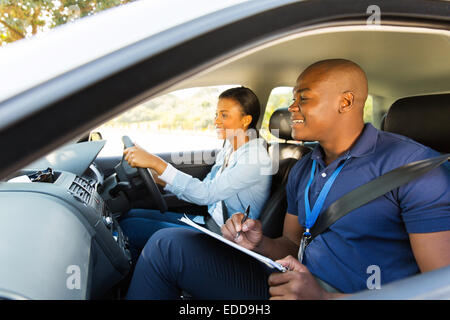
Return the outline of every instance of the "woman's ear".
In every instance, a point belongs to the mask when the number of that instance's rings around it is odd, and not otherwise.
[[[248,128],[250,125],[252,121],[252,116],[250,115],[245,115],[242,119],[242,121],[244,128]]]

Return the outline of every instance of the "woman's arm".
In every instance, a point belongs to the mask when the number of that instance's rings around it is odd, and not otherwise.
[[[237,158],[235,163],[231,163],[228,167],[219,174],[218,173],[221,168],[226,148],[222,149],[217,156],[216,160],[216,164],[206,178],[202,181],[187,174],[177,170],[176,178],[165,188],[176,195],[181,199],[200,205],[209,205],[227,199],[248,188],[256,184],[259,184],[269,177],[265,171],[268,161],[270,165],[270,159],[265,150],[263,154],[257,154],[257,158],[249,152],[261,152],[261,150],[250,146],[250,148],[241,153],[236,156]]]
[[[159,157],[149,153],[140,147],[138,146],[134,146],[124,150],[123,155],[124,153],[124,159],[128,162],[131,167],[135,167],[148,168],[154,170],[159,176],[163,173],[167,167],[167,163]]]
[[[265,174],[262,170],[263,165],[248,161],[248,158],[244,152],[238,160],[236,164],[224,171],[219,175],[212,178],[210,172],[207,177],[202,181],[178,170],[172,167],[176,172],[175,178],[166,186],[167,189],[181,199],[199,205],[208,205],[219,201],[224,200],[253,185],[261,182]],[[147,152],[139,146],[135,146],[124,150],[125,160],[133,167],[143,167],[153,169],[158,175],[162,175],[169,165],[160,158]]]
[[[255,184],[260,183],[262,178],[259,171],[259,166],[242,163],[237,163],[236,165],[213,177],[206,178],[202,181],[178,170],[175,180],[168,186],[168,190],[187,201],[200,205],[208,205],[228,198],[250,187]]]
[[[124,159],[129,163],[131,167],[141,167],[150,169],[155,180],[159,184],[166,187],[166,182],[168,183],[167,188],[181,199],[201,205],[209,203],[211,196],[205,196],[205,190],[210,187],[204,184],[212,179],[210,179],[211,171],[204,180],[204,183],[198,179],[193,177],[178,170],[173,167],[168,168],[169,164],[159,157],[148,152],[139,146],[135,146],[131,147],[124,150]],[[167,169],[171,169],[173,177],[177,178],[169,182],[159,179],[159,175],[160,177]],[[196,193],[200,193],[201,194],[199,199],[194,198]],[[196,190],[193,193],[192,190]],[[202,190],[197,190],[199,188]]]

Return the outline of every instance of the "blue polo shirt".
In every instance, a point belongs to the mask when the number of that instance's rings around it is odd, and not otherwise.
[[[374,271],[367,268],[374,265],[379,267],[381,284],[382,285],[420,272],[410,245],[408,233],[425,233],[450,230],[450,167],[447,163],[349,213],[337,221],[326,231],[314,239],[306,249],[303,262],[313,274],[344,293],[350,293],[367,289],[367,281]],[[310,206],[312,207],[325,183],[332,173],[349,155],[350,159],[345,165],[335,181],[325,201],[322,212],[326,210],[331,203],[358,187],[400,166],[416,161],[438,156],[439,153],[406,137],[378,130],[370,124],[366,124],[362,133],[353,146],[347,153],[327,166],[324,164],[322,147],[318,146],[310,153],[297,162],[290,172],[287,187],[288,214],[298,215],[299,224],[305,227],[305,213],[304,194],[310,175],[313,158],[317,164],[315,175],[309,191]]]

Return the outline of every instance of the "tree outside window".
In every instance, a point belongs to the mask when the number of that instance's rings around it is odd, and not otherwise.
[[[101,11],[130,2],[135,0],[0,0],[0,46],[25,38],[28,38],[39,33],[47,31],[55,27],[75,20],[83,17],[93,15]]]

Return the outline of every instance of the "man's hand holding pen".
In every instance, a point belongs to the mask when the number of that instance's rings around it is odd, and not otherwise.
[[[221,228],[222,233],[223,237],[240,245],[245,248],[250,250],[257,251],[255,249],[260,245],[262,238],[262,226],[260,220],[254,220],[249,218],[245,219],[245,214],[240,212],[232,215]]]

